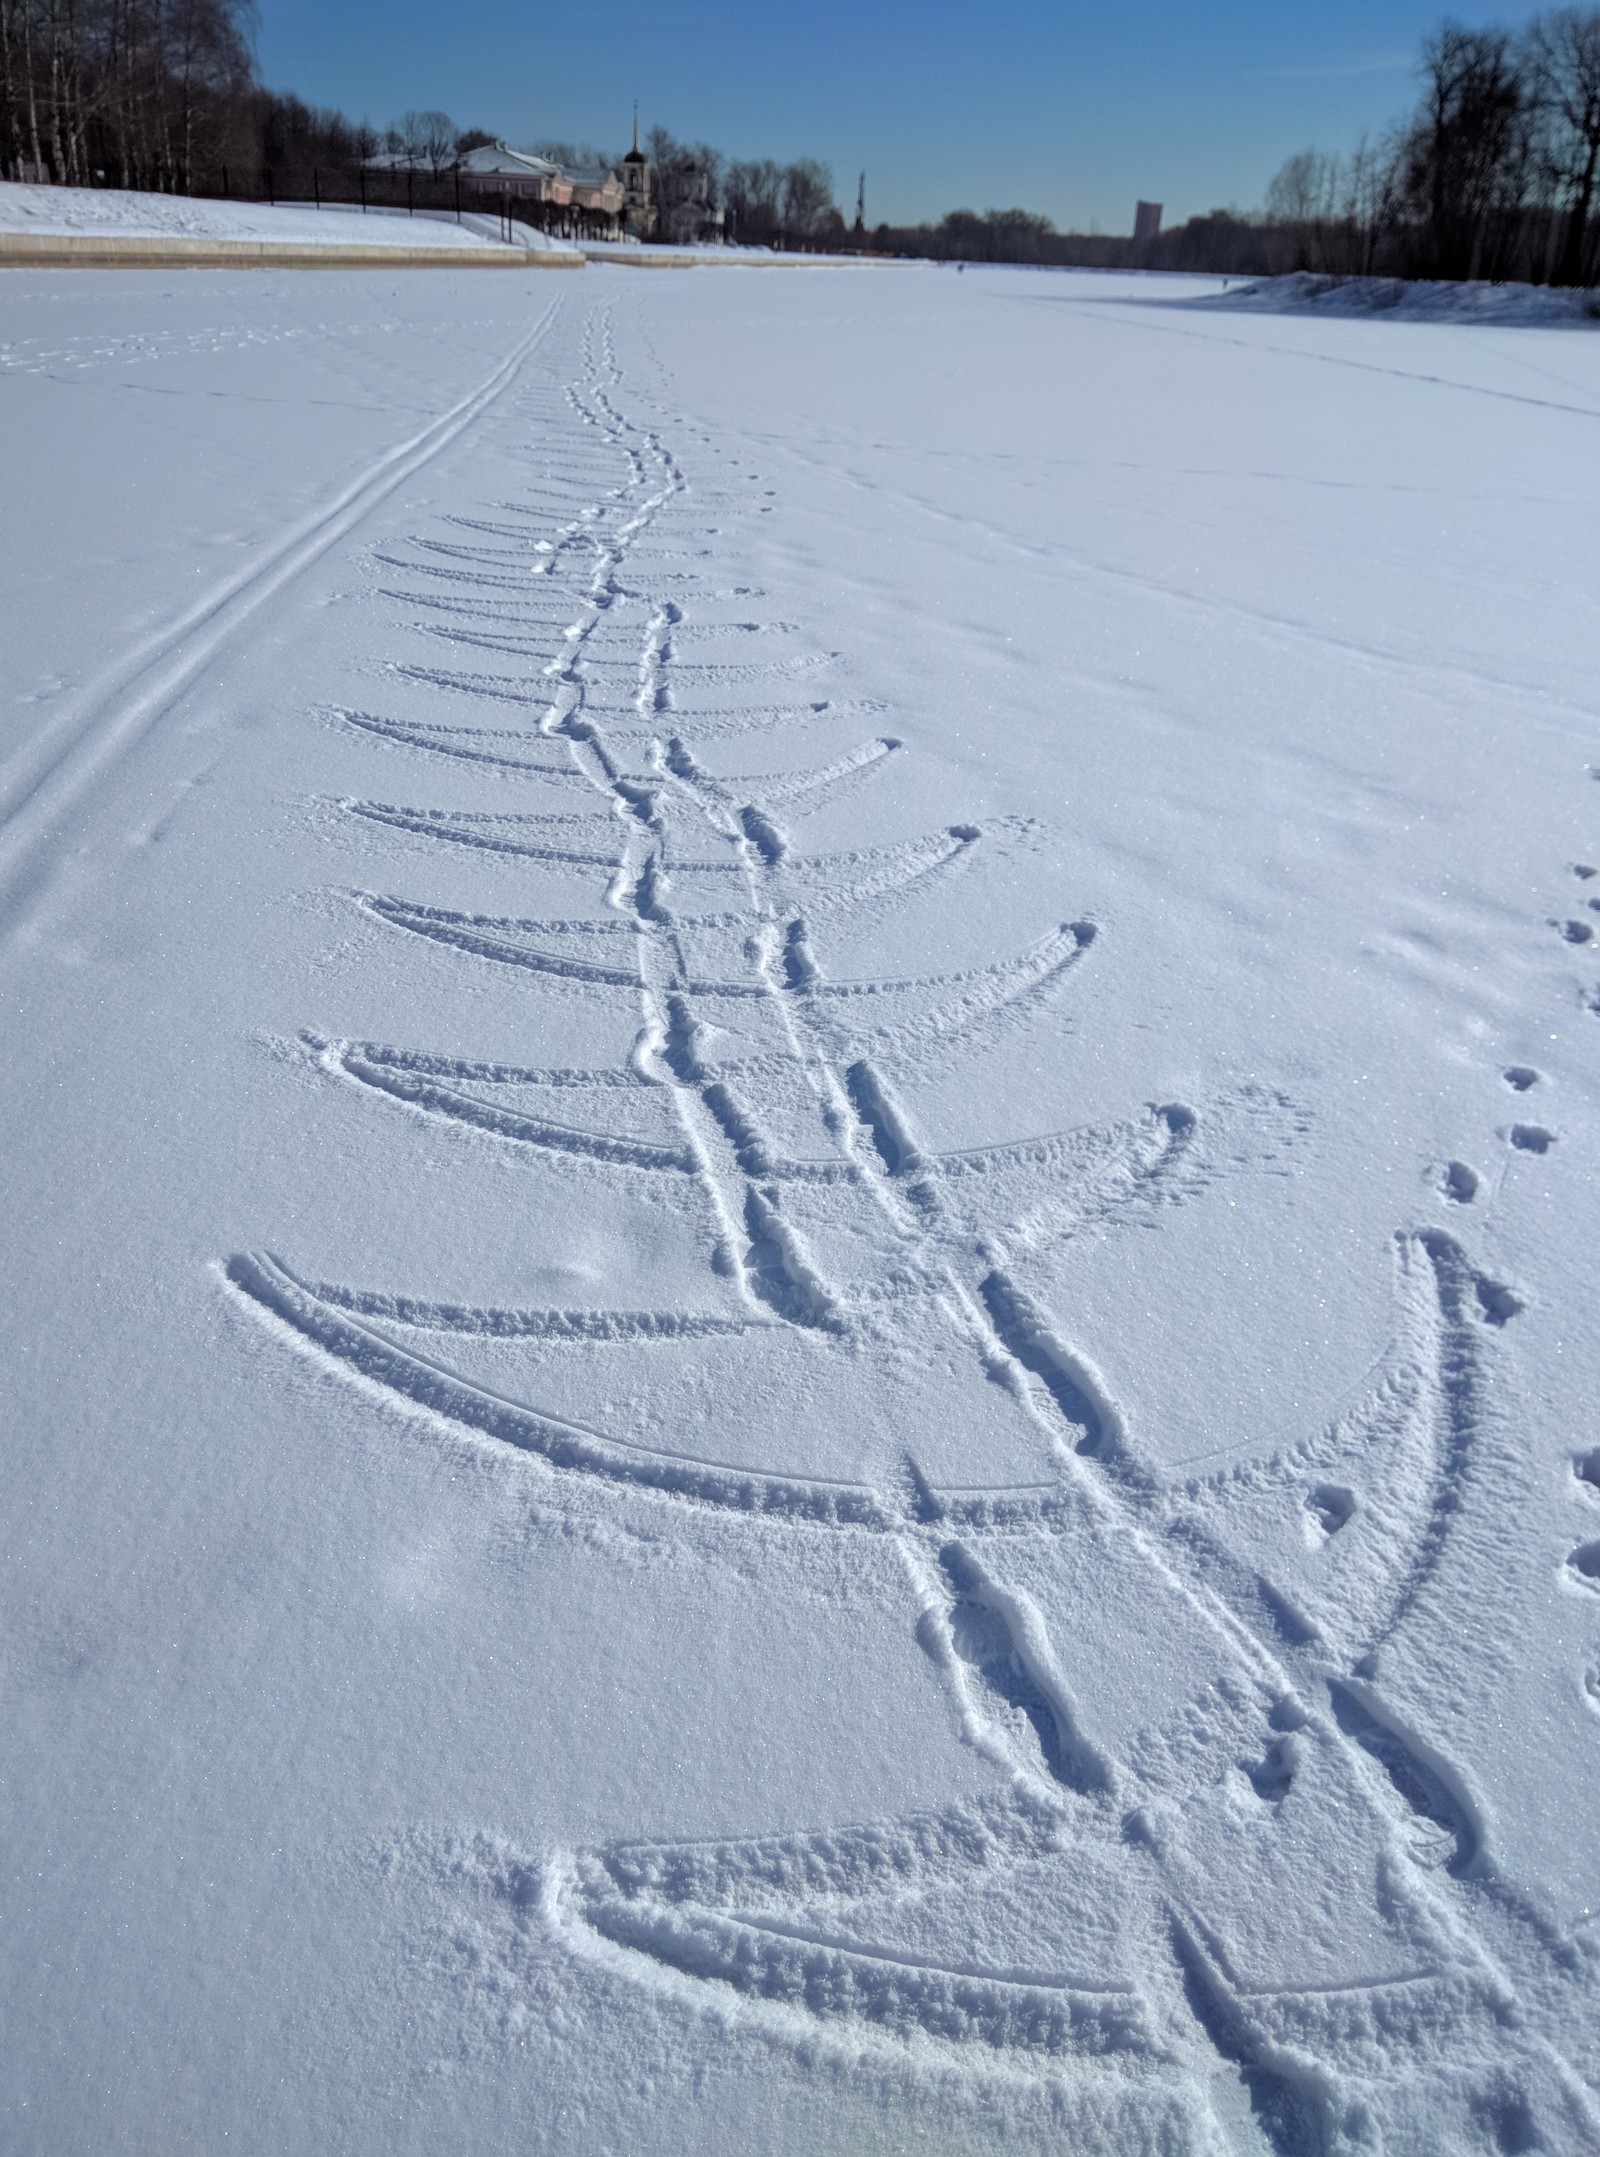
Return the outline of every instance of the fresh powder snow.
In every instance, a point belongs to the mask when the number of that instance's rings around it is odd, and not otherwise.
[[[1600,342],[1589,331],[1227,307],[1220,281],[858,265],[787,275],[723,265],[716,275],[23,271],[0,280],[5,661],[0,719],[0,924],[5,1003],[4,2099],[8,2151],[377,2152],[1569,2152],[1600,2147],[1600,1237],[1600,726],[1591,559],[1600,474]]]

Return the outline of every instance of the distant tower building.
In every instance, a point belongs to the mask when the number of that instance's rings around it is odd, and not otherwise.
[[[865,235],[865,175],[864,170],[860,176],[854,227],[854,232],[858,235]]]
[[[654,226],[654,212],[651,200],[651,180],[649,162],[639,147],[637,104],[634,110],[632,147],[621,162],[624,193],[623,217],[626,228],[638,238],[648,238]]]
[[[1137,242],[1154,240],[1160,233],[1163,210],[1162,204],[1140,200],[1136,205],[1133,239]]]

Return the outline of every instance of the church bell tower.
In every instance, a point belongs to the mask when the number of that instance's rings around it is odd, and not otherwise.
[[[638,238],[649,238],[654,230],[655,214],[651,199],[651,179],[649,162],[639,146],[637,103],[634,109],[632,146],[621,162],[624,193],[623,220],[628,231]]]

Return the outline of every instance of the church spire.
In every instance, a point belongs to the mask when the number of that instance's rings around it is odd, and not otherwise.
[[[633,105],[633,122],[632,151],[635,156],[639,154],[638,124],[638,110],[637,99]]]

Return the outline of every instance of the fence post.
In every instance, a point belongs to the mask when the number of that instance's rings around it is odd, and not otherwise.
[[[367,209],[366,167],[364,159],[359,168],[359,179],[361,208],[364,215]]]
[[[414,215],[414,175],[413,168],[408,165],[407,170],[407,204],[408,216]]]
[[[460,181],[460,167],[458,162],[453,169],[455,209],[456,218],[459,225],[462,221]]]
[[[319,169],[314,164],[313,169],[314,203],[319,212],[321,207],[320,190],[320,176]]]

